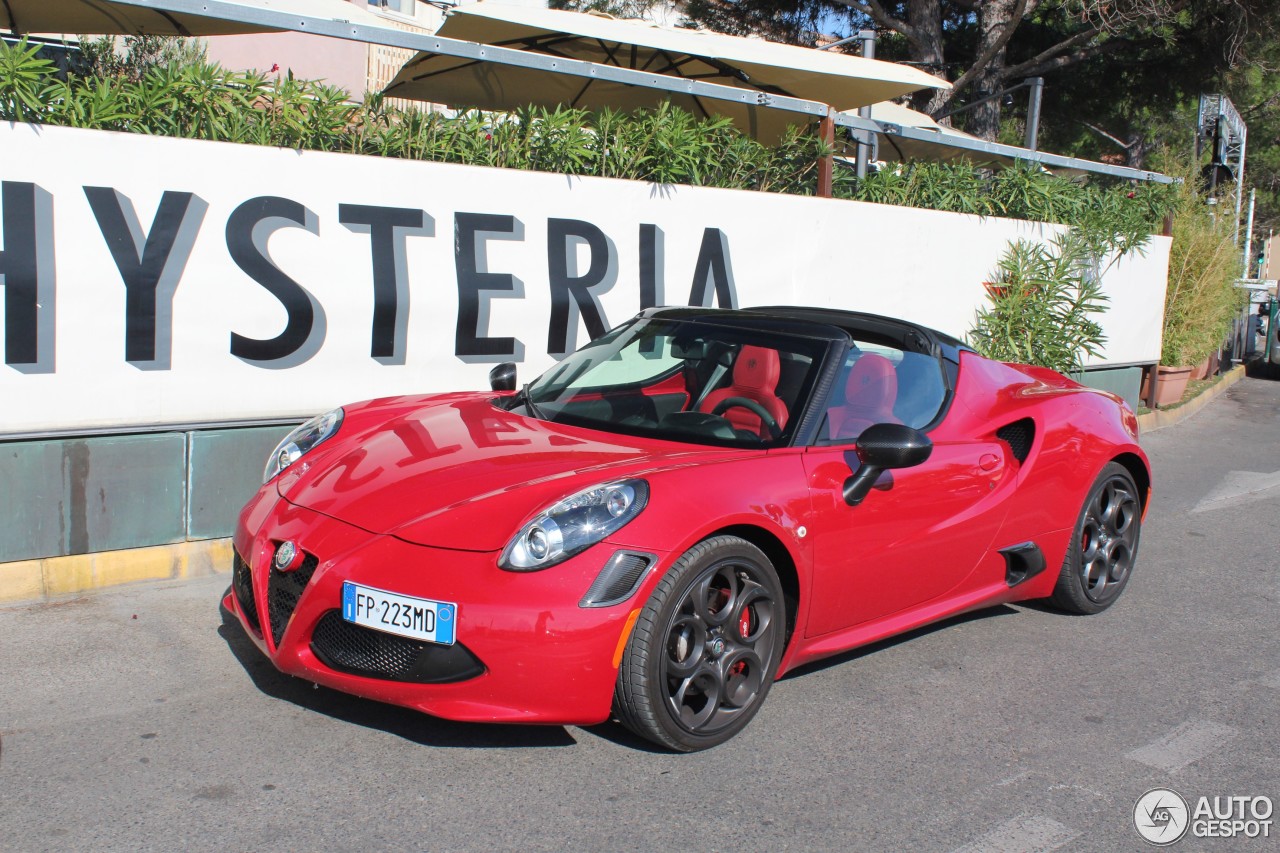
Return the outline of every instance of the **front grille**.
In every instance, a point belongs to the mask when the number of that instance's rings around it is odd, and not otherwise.
[[[284,632],[302,594],[318,566],[318,558],[310,554],[306,554],[304,561],[296,571],[283,572],[273,567],[270,572],[268,587],[268,609],[273,641],[278,648]]]
[[[239,606],[252,630],[258,635],[262,634],[252,583],[252,575],[249,565],[244,561],[239,553],[235,550],[233,561],[233,590],[236,596]]]
[[[444,683],[461,681],[481,675],[485,670],[484,666],[462,643],[446,646],[385,633],[345,621],[339,610],[331,610],[320,619],[313,632],[311,650],[327,666],[340,672],[386,680],[419,683]]]
[[[996,436],[1009,443],[1013,455],[1020,463],[1024,463],[1030,451],[1035,435],[1035,425],[1033,420],[1029,418],[1024,418],[1007,425],[996,431]]]

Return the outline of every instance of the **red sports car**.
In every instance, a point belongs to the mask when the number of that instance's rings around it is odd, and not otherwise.
[[[574,353],[517,392],[513,364],[494,368],[491,392],[406,396],[355,404],[318,417],[291,433],[269,459],[262,486],[239,519],[232,589],[224,601],[276,668],[331,688],[455,720],[592,725],[613,716],[640,735],[673,750],[694,751],[724,742],[748,725],[777,677],[802,664],[975,608],[1045,597],[1066,611],[1094,614],[1115,602],[1134,565],[1152,481],[1133,412],[1118,397],[1081,386],[1049,370],[990,361],[935,330],[880,316],[807,308],[711,309],[651,309]]]

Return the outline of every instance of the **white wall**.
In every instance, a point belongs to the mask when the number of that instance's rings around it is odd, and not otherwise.
[[[0,310],[6,362],[0,365],[0,433],[304,416],[353,399],[412,391],[486,388],[488,367],[514,354],[525,380],[553,363],[553,289],[569,307],[568,349],[589,338],[575,301],[598,304],[603,326],[617,325],[642,308],[642,260],[650,246],[657,304],[688,304],[693,289],[715,301],[715,279],[738,305],[793,304],[829,306],[901,316],[963,338],[986,294],[982,286],[1010,238],[1047,236],[1049,226],[870,204],[208,143],[59,128],[0,125],[0,268],[5,291]],[[1169,241],[1156,237],[1144,257],[1129,259],[1108,273],[1107,348],[1099,365],[1157,361]],[[385,249],[383,356],[373,357],[375,245]],[[354,206],[396,210],[394,217],[423,226],[390,230],[385,241],[352,220],[371,218]],[[300,334],[265,353],[252,351],[286,332],[290,298]],[[476,239],[475,262],[468,263],[465,239],[478,223],[510,232]],[[467,355],[469,337],[490,345],[488,355]],[[471,303],[475,311],[458,338],[460,306]],[[120,260],[135,295],[131,315]],[[515,339],[510,354],[492,339]],[[134,330],[133,351],[125,347],[129,324]]]

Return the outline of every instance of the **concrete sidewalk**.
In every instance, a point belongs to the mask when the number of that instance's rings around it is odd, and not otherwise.
[[[1173,408],[1156,410],[1138,416],[1141,435],[1177,424],[1196,414],[1219,396],[1246,376],[1246,366],[1239,365],[1222,375],[1220,380],[1186,403]]]

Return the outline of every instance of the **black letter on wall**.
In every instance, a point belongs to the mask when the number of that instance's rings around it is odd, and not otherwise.
[[[323,309],[309,292],[273,264],[267,252],[267,242],[271,234],[283,227],[300,226],[313,233],[319,233],[315,215],[301,204],[280,197],[259,197],[242,203],[230,216],[226,228],[227,249],[237,266],[276,298],[288,312],[285,329],[276,338],[261,340],[232,333],[230,352],[237,357],[262,367],[280,369],[296,366],[310,359],[323,343],[326,325]]]
[[[355,233],[369,233],[371,240],[374,305],[370,354],[372,358],[384,364],[404,365],[406,357],[406,340],[409,311],[409,283],[405,254],[405,237],[410,233],[434,236],[434,222],[421,210],[347,204],[339,204],[339,221]]]
[[[604,233],[593,224],[579,220],[550,218],[548,222],[548,271],[552,304],[547,347],[548,353],[555,357],[562,357],[575,349],[579,314],[593,340],[603,335],[609,329],[596,295],[610,289],[616,280],[616,267],[612,245]],[[585,241],[590,251],[590,264],[586,273],[576,276],[577,240]]]
[[[85,186],[84,191],[126,288],[125,333],[125,360],[139,369],[169,369],[171,365],[173,297],[188,260],[208,204],[188,192],[164,192],[149,232],[143,232],[131,201],[112,188]]]
[[[523,298],[523,283],[513,275],[488,272],[484,248],[485,239],[523,240],[523,224],[512,216],[458,212],[455,216],[455,263],[458,292],[458,312],[455,341],[455,353],[460,360],[469,363],[501,362],[505,360],[524,361],[524,344],[513,337],[487,337],[490,294],[506,294],[519,298]],[[488,238],[477,235],[488,234]]]
[[[56,271],[53,247],[53,200],[49,193],[32,183],[0,181],[0,214],[3,218],[0,228],[0,283],[5,287],[5,363],[24,373],[53,373],[55,368],[55,313]]]
[[[640,310],[664,304],[664,293],[663,278],[664,268],[663,233],[656,225],[641,223],[639,237],[640,258],[639,263],[640,293]]]
[[[720,229],[706,228],[697,260],[688,305],[693,306],[712,307],[712,289],[709,285],[714,285],[715,301],[723,308],[736,308],[736,291],[726,239]]]

